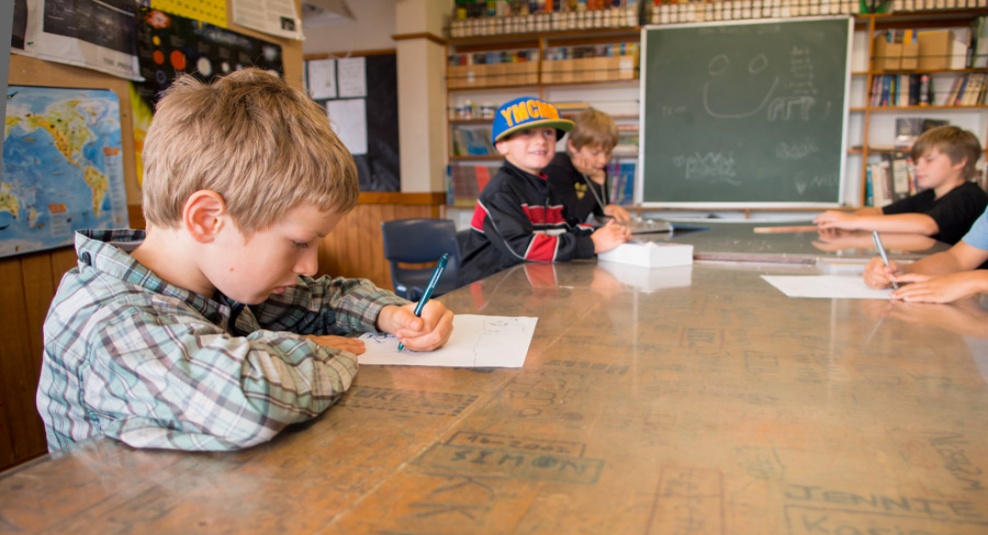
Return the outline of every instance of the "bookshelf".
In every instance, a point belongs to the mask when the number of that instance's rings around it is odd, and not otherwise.
[[[525,95],[532,95],[557,104],[563,116],[573,116],[588,104],[610,114],[618,124],[623,141],[637,136],[639,88],[638,79],[638,45],[640,38],[640,26],[561,31],[537,35],[524,34],[455,38],[447,42],[447,141],[450,182],[450,208],[472,208],[475,195],[500,165],[501,157],[490,143],[490,130],[494,111],[502,102]],[[636,164],[637,150],[622,146],[614,154],[615,173],[623,166],[627,177],[627,166]],[[556,150],[565,149],[562,140]]]
[[[619,125],[638,125],[640,93],[637,56],[630,67],[611,57],[611,63],[585,63],[571,66],[574,72],[592,72],[604,78],[563,78],[551,52],[558,47],[586,47],[640,44],[641,26],[613,28],[568,29],[450,38],[447,42],[447,55],[527,50],[524,61],[511,61],[514,71],[494,67],[492,72],[474,67],[471,75],[463,75],[463,69],[447,71],[447,142],[451,177],[455,177],[458,167],[484,165],[493,173],[499,165],[500,156],[457,154],[452,147],[456,129],[490,127],[490,119],[482,117],[484,109],[492,110],[505,101],[528,93],[555,103],[585,102],[614,116]],[[946,30],[950,32],[955,54],[961,54],[957,47],[967,47],[972,21],[988,13],[983,6],[965,8],[959,0],[949,9],[917,10],[918,3],[905,1],[886,4],[899,10],[893,13],[855,14],[851,72],[848,96],[849,118],[847,128],[844,206],[851,208],[865,206],[867,167],[893,151],[896,118],[921,117],[944,120],[973,132],[988,147],[988,105],[981,103],[964,105],[944,104],[943,100],[921,105],[876,105],[871,102],[875,80],[883,76],[925,74],[931,78],[935,95],[947,98],[957,78],[969,75],[984,75],[988,86],[988,68],[962,66],[952,63],[922,70],[909,64],[889,65],[876,49],[875,36],[886,31],[911,29],[914,33]],[[765,210],[782,213],[792,210],[740,209],[743,218]],[[637,152],[614,155],[617,160],[637,160]],[[449,80],[468,76],[473,78],[469,86]],[[640,213],[653,210],[632,205],[631,210]],[[452,203],[451,207],[467,207],[468,202]],[[651,22],[651,13],[645,12],[642,21]],[[462,110],[468,105],[471,111],[464,118]],[[466,199],[461,191],[454,199]],[[842,2],[840,13],[847,13]]]
[[[984,147],[988,144],[988,110],[983,89],[963,91],[968,79],[974,87],[979,79],[983,88],[988,80],[988,57],[972,49],[973,59],[968,56],[973,23],[980,17],[988,15],[988,10],[964,8],[923,11],[909,9],[905,2],[896,2],[897,11],[889,14],[857,15],[857,26],[860,30],[854,37],[866,42],[867,57],[862,69],[852,73],[851,123],[858,122],[857,138],[849,140],[848,154],[856,163],[861,206],[868,196],[868,167],[902,148],[894,146],[896,119],[921,118],[945,121],[974,132]],[[893,40],[904,42],[888,44],[885,34],[894,36]],[[971,66],[979,56],[981,66]]]

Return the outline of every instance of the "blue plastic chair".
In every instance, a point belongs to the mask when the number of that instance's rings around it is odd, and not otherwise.
[[[450,254],[447,266],[432,296],[436,297],[457,288],[458,271],[461,261],[455,226],[452,220],[429,218],[412,218],[381,222],[385,258],[389,261],[393,286],[397,295],[413,301],[419,301],[439,259],[445,253]],[[408,264],[418,264],[414,268]]]

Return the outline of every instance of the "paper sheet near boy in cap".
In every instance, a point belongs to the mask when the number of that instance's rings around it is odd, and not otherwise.
[[[462,265],[460,269],[460,284],[465,285],[522,262],[556,262],[582,258],[593,258],[596,254],[608,251],[629,240],[631,235],[626,227],[611,223],[595,231],[589,226],[567,217],[563,204],[550,189],[543,168],[554,158],[556,141],[573,127],[573,122],[560,117],[556,106],[533,97],[522,97],[503,104],[495,115],[492,132],[495,147],[505,158],[504,164],[480,194],[471,222],[471,230],[461,237]]]

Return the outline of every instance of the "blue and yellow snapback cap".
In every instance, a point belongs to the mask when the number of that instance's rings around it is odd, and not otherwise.
[[[492,139],[495,144],[508,136],[521,130],[538,127],[554,127],[557,131],[557,141],[563,137],[574,125],[573,121],[560,117],[558,110],[554,105],[534,97],[521,97],[505,103],[500,106],[495,114],[492,127]]]

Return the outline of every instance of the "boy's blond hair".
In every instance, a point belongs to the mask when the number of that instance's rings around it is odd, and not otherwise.
[[[569,139],[575,149],[579,150],[585,146],[598,147],[606,151],[610,151],[617,145],[619,138],[618,130],[614,119],[609,115],[593,108],[589,108],[578,115],[575,120],[575,125],[569,134]]]
[[[914,162],[930,151],[935,149],[946,155],[954,165],[967,159],[961,174],[965,180],[970,180],[976,176],[976,165],[982,153],[982,149],[979,140],[973,133],[951,125],[944,125],[925,131],[916,141],[911,150],[911,156]]]
[[[231,216],[241,232],[248,236],[275,223],[289,210],[303,204],[313,205],[322,210],[346,213],[355,206],[359,195],[358,175],[353,157],[332,130],[325,111],[302,92],[289,86],[278,77],[256,68],[249,68],[232,73],[210,84],[206,84],[189,75],[180,76],[164,93],[158,104],[144,144],[143,213],[150,226],[174,227],[180,222],[184,204],[195,191],[211,190],[221,195]]]

